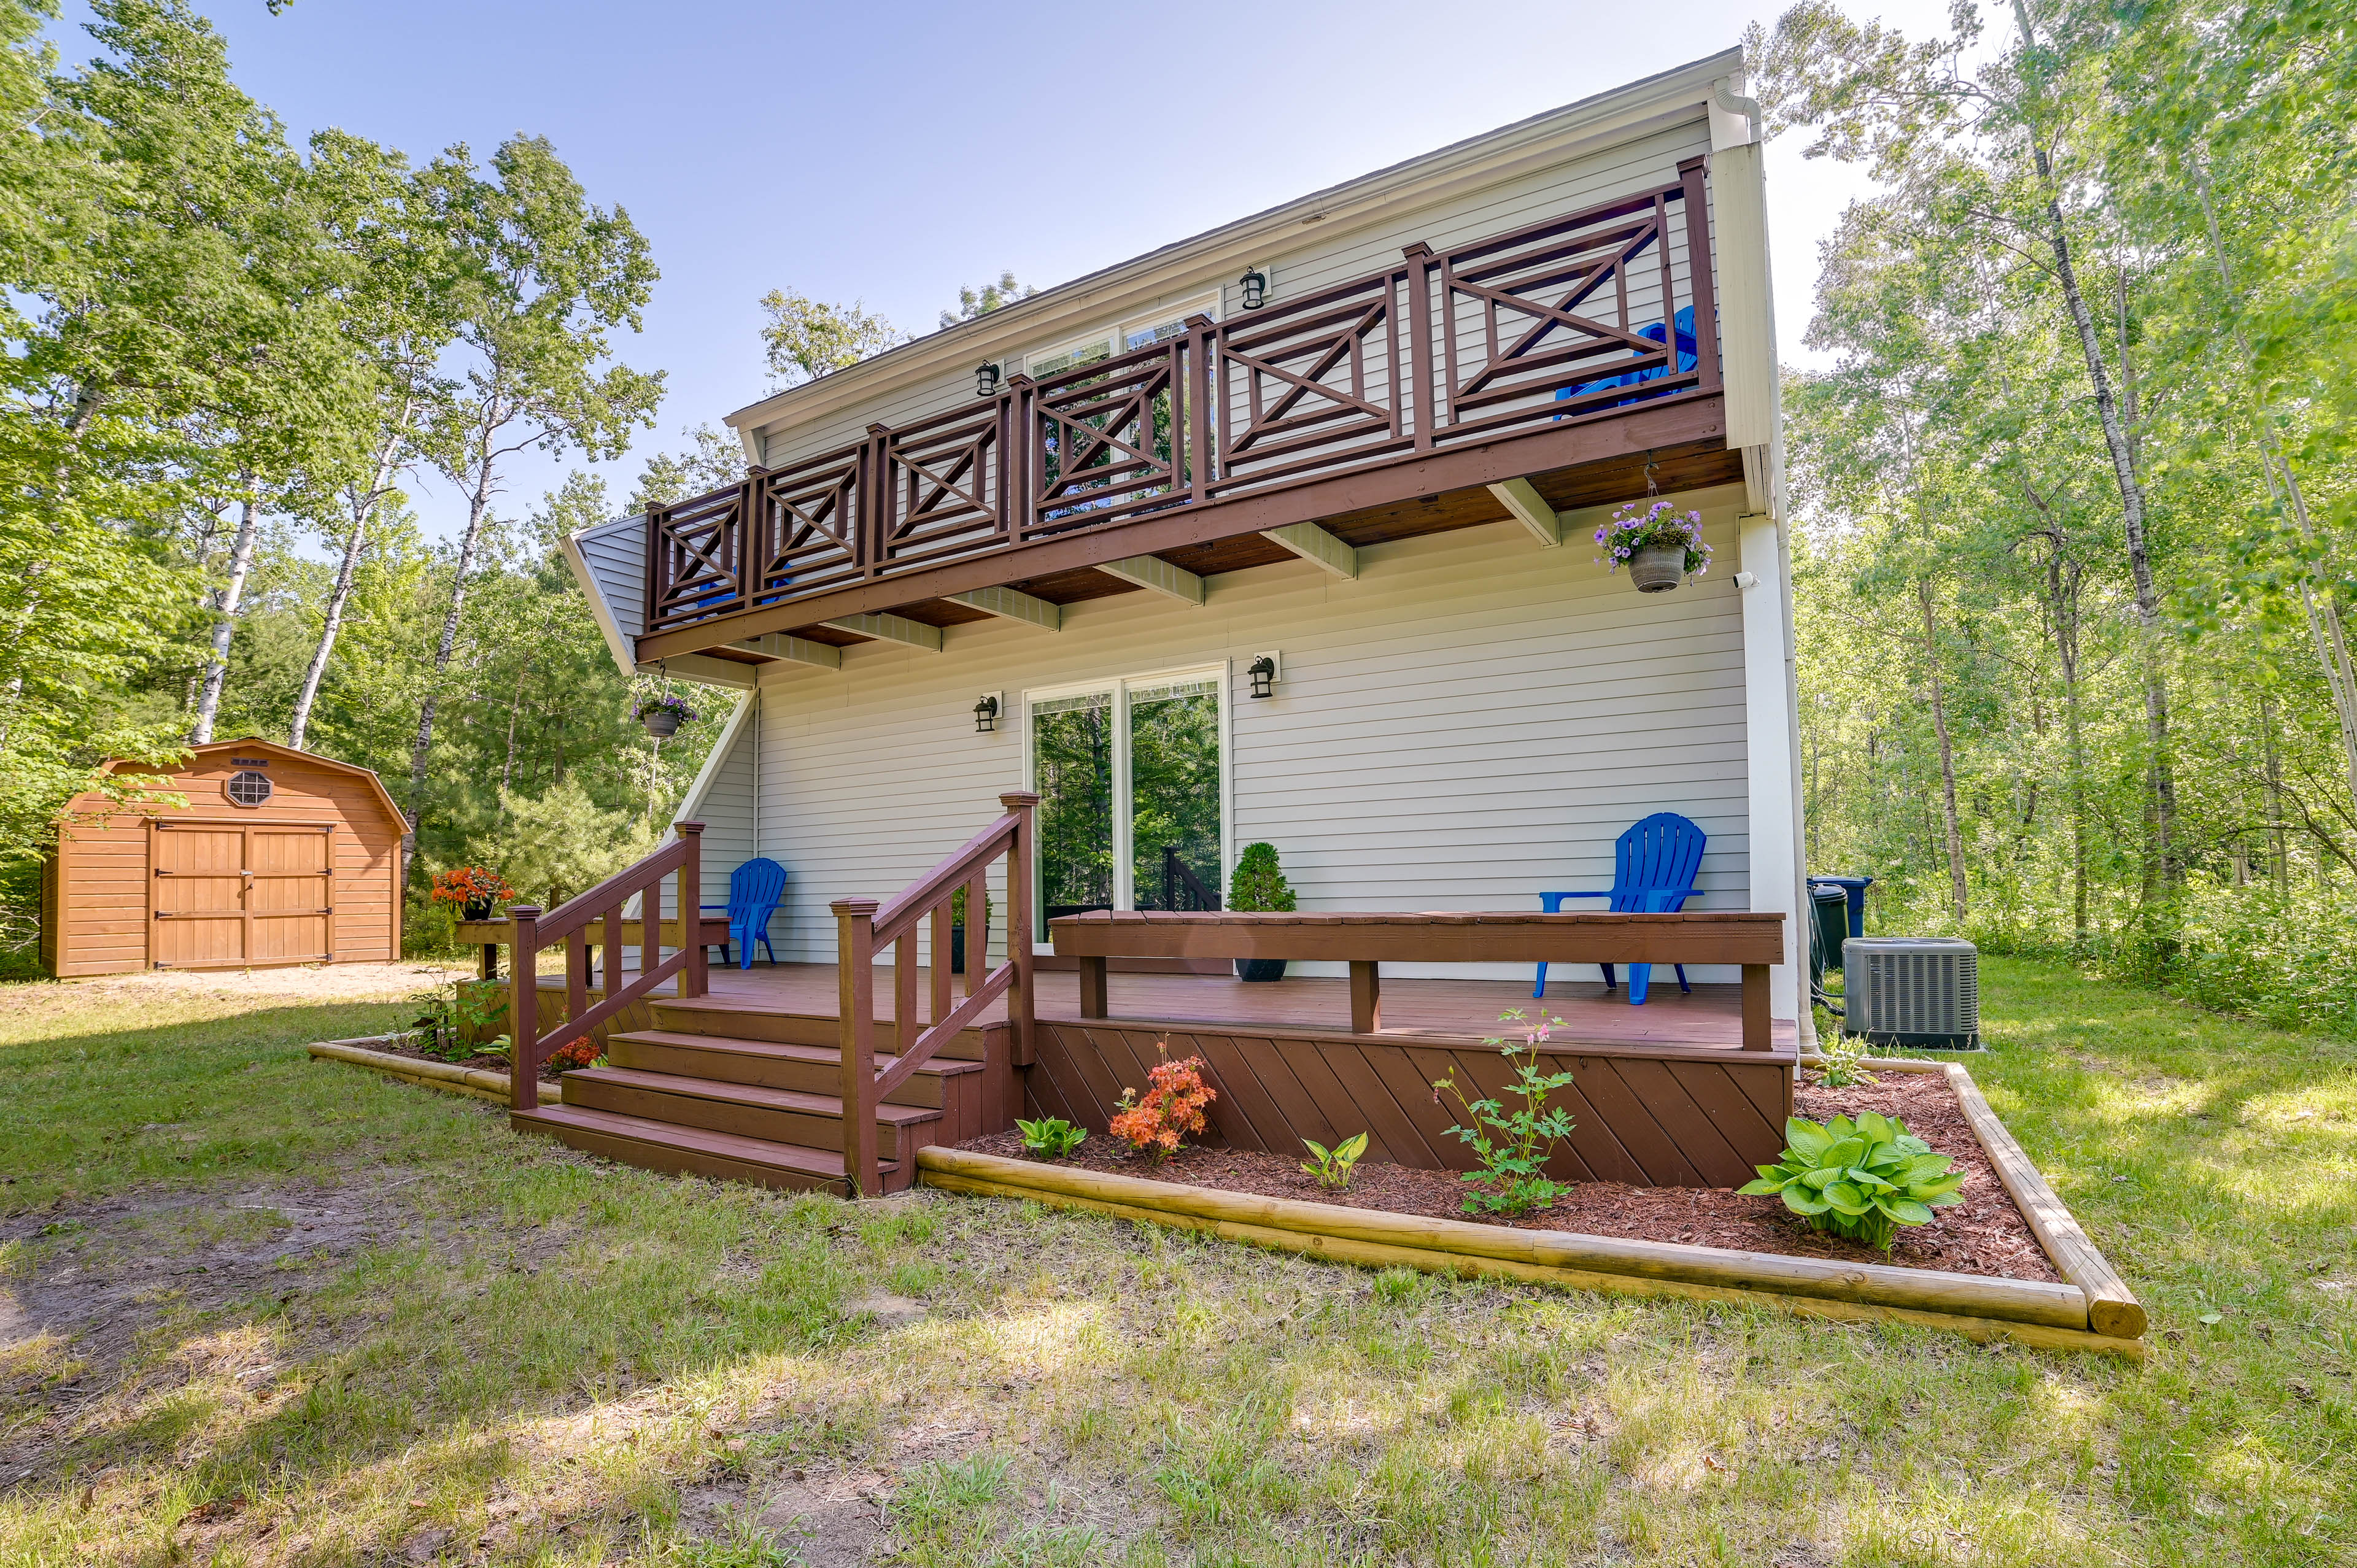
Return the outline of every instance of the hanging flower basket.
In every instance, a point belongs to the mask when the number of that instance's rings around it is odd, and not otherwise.
[[[692,722],[699,716],[683,698],[668,695],[640,701],[633,709],[633,716],[640,722],[649,735],[657,739],[668,738],[675,735],[683,723]]]
[[[1698,511],[1680,511],[1667,499],[1654,499],[1648,503],[1626,502],[1594,535],[1604,553],[1598,557],[1611,572],[1627,565],[1632,584],[1642,593],[1658,593],[1676,588],[1686,575],[1702,575],[1712,556],[1712,547],[1703,542]]]

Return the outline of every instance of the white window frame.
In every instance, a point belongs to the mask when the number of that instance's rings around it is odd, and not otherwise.
[[[1058,357],[1096,348],[1105,348],[1108,358],[1117,358],[1133,350],[1125,346],[1131,334],[1200,313],[1216,321],[1220,318],[1221,296],[1216,290],[1199,297],[1127,318],[1026,354],[1021,358],[1027,375],[1057,374],[1062,371],[1042,372],[1033,367]]]
[[[1113,720],[1112,753],[1114,906],[1118,910],[1135,909],[1134,802],[1131,797],[1130,717],[1132,689],[1189,681],[1211,681],[1216,687],[1219,810],[1218,890],[1223,898],[1233,856],[1232,660],[1222,660],[1028,689],[1022,693],[1020,728],[1024,788],[1036,792],[1038,782],[1031,719],[1035,703],[1103,693],[1112,698]],[[1034,853],[1032,872],[1036,940],[1045,940],[1044,885],[1039,857]]]

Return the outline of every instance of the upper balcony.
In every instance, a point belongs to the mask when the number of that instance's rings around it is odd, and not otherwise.
[[[715,650],[743,658],[774,633],[839,644],[856,633],[830,624],[886,612],[934,628],[1006,610],[1010,597],[1040,607],[1308,554],[1332,565],[1363,544],[1519,517],[1544,536],[1561,510],[1741,479],[1741,455],[1728,449],[1704,158],[1679,163],[1675,181],[1439,251],[1412,243],[1391,267],[1215,320],[1199,313],[1163,341],[1035,380],[1017,373],[968,403],[772,469],[755,468],[742,484],[655,510],[647,520],[643,613],[636,650],[641,661]]]

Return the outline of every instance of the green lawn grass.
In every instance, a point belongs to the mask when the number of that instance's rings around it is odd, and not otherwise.
[[[1036,1207],[930,1195],[860,1207],[619,1169],[509,1133],[495,1110],[305,1058],[303,1042],[378,1031],[400,1015],[387,1003],[254,1007],[194,989],[133,995],[41,983],[0,992],[0,1564],[659,1562],[713,1568],[868,1560],[921,1564],[1642,1563],[1808,1565],[2347,1563],[2357,1542],[2350,1505],[2357,1281],[2357,1046],[2263,1030],[2047,965],[1994,960],[1984,966],[1985,1020],[1996,1050],[1971,1063],[1991,1100],[2154,1313],[2148,1363],[1983,1348],[1946,1336],[1340,1268]],[[112,1315],[118,1340],[27,1334],[23,1310],[80,1283],[138,1292]]]

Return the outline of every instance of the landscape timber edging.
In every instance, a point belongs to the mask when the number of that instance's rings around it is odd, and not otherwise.
[[[1905,1058],[1867,1058],[1863,1064],[1871,1070],[1944,1074],[2000,1180],[2059,1273],[2082,1290],[2088,1303],[2090,1331],[2108,1336],[2140,1340],[2149,1326],[2147,1313],[1989,1105],[1967,1069],[1959,1063]]]
[[[402,1036],[385,1036],[313,1043],[305,1047],[312,1058],[360,1066],[404,1081],[488,1101],[504,1108],[510,1104],[511,1082],[508,1073],[420,1060],[367,1048]],[[561,1102],[561,1081],[542,1085],[543,1103]]]
[[[1838,1321],[1895,1321],[1959,1333],[1982,1342],[2008,1338],[2032,1348],[2103,1352],[2141,1359],[2147,1349],[2140,1337],[2093,1331],[2086,1287],[1817,1259],[1512,1228],[1230,1192],[935,1146],[918,1151],[919,1180],[947,1191],[1028,1199],[1202,1232],[1342,1262],[1507,1278],[1608,1293],[1752,1305]],[[2083,1243],[2083,1235],[2040,1179],[2038,1189]],[[2033,1178],[2037,1174],[1998,1124],[1996,1130]],[[1975,1131],[1987,1145],[1990,1133],[1975,1117]],[[1933,1062],[1912,1070],[1962,1070]]]

